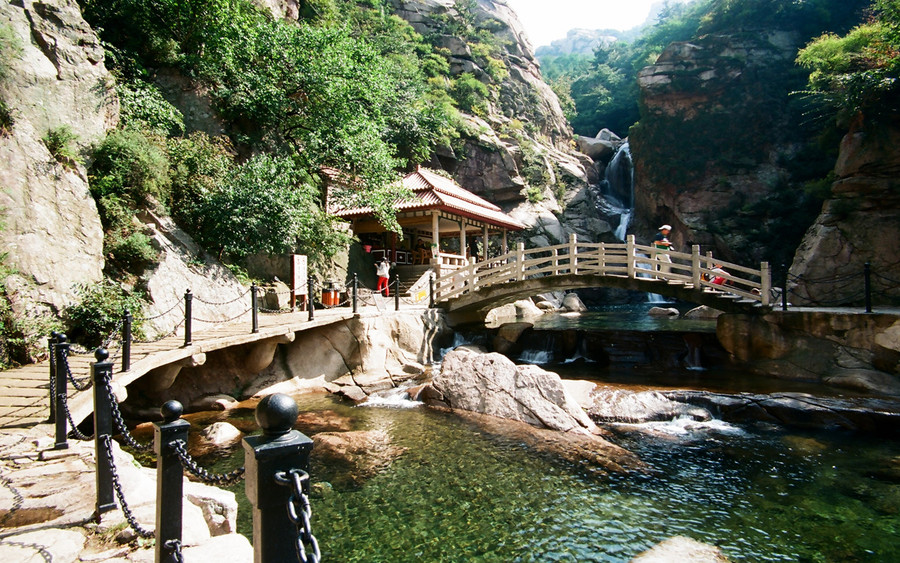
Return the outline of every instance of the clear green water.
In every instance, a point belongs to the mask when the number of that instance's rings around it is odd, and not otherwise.
[[[792,433],[773,427],[737,428],[722,424],[685,431],[675,424],[653,433],[616,425],[616,442],[634,452],[653,469],[646,475],[607,476],[587,467],[534,451],[513,439],[486,434],[478,427],[455,416],[422,407],[403,409],[353,407],[326,396],[300,397],[301,410],[331,410],[353,417],[356,429],[381,429],[407,451],[387,468],[358,487],[348,483],[345,475],[313,466],[313,482],[329,481],[333,489],[313,499],[314,527],[326,561],[625,561],[666,538],[679,534],[720,546],[732,561],[899,561],[900,553],[900,442],[849,435]]]

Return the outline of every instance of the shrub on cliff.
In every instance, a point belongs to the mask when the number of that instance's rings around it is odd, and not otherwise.
[[[102,282],[82,287],[78,291],[79,303],[67,309],[63,317],[67,325],[67,335],[71,341],[93,349],[103,344],[119,329],[126,310],[131,312],[138,319],[144,303],[139,297],[128,293],[111,281],[106,280]],[[136,320],[132,327],[133,334],[138,335],[142,333],[140,322]]]
[[[900,92],[900,53],[897,48],[900,43],[900,3],[896,0],[879,0],[875,3],[876,15],[874,19],[853,29],[843,36],[828,32],[815,39],[799,52],[796,62],[811,71],[808,84],[810,92],[835,113],[840,123],[844,124],[860,111],[875,116],[886,113],[896,113],[898,109],[897,97]]]
[[[107,136],[94,152],[94,159],[89,172],[90,191],[97,199],[112,195],[126,200],[134,206],[146,205],[151,197],[164,202],[168,196],[170,184],[168,159],[161,139],[138,130],[115,130]]]

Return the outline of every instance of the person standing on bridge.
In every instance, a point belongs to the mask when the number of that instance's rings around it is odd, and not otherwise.
[[[390,296],[389,286],[390,268],[390,263],[387,257],[384,257],[376,266],[376,274],[378,278],[377,287],[376,291],[383,294],[386,298]]]
[[[658,262],[655,268],[658,272],[668,274],[670,271],[671,257],[667,254],[675,248],[667,238],[672,228],[669,224],[664,224],[658,229],[658,233],[654,237],[653,241],[654,255],[654,259]]]

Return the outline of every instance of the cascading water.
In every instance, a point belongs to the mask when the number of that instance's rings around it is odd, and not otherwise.
[[[617,239],[624,241],[627,234],[627,230],[634,215],[634,170],[629,144],[626,140],[613,157],[607,167],[605,177],[608,197],[620,205],[620,222],[614,233]],[[661,304],[669,302],[659,294],[647,293],[647,303]]]
[[[614,234],[620,240],[624,241],[633,213],[634,202],[633,183],[633,165],[629,145],[627,140],[619,149],[613,157],[607,167],[605,177],[607,189],[606,195],[613,201],[617,203],[620,211],[620,222]]]

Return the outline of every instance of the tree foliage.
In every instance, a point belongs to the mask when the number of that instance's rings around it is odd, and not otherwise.
[[[900,108],[898,104],[900,69],[900,0],[879,0],[874,4],[875,14],[871,20],[854,28],[842,36],[835,33],[825,33],[814,40],[798,53],[797,63],[810,70],[808,86],[810,92],[836,114],[839,122],[845,123],[857,113],[863,112],[875,117],[886,114],[895,114]]]
[[[319,205],[319,192],[311,180],[303,174],[292,158],[263,155],[252,158],[232,171],[219,189],[202,194],[195,208],[199,240],[207,248],[234,259],[240,259],[252,254],[263,253],[277,254],[292,252],[297,245],[303,248],[315,259],[329,259],[347,239],[334,226]]]

